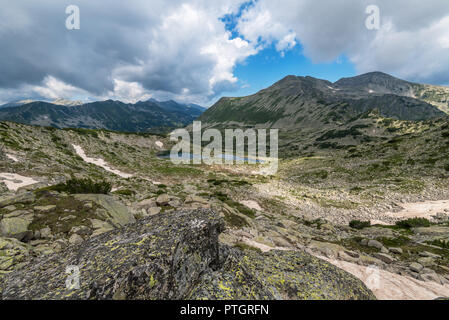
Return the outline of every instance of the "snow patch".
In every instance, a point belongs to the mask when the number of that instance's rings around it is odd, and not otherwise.
[[[13,155],[10,154],[6,154],[7,158],[8,158],[14,161],[15,162],[19,162],[18,158]]]
[[[164,144],[160,141],[156,141],[155,144],[157,147],[162,148],[163,148]]]
[[[262,211],[262,209],[259,204],[255,201],[251,200],[246,200],[244,201],[240,201],[240,203],[251,209],[257,210],[258,211]]]
[[[0,181],[4,182],[7,188],[12,191],[17,191],[19,188],[35,184],[40,182],[38,181],[37,181],[32,178],[22,176],[17,174],[9,173],[0,173]]]
[[[87,156],[81,146],[76,145],[72,144],[78,156],[80,156],[85,162],[97,165],[97,166],[101,167],[107,171],[115,174],[123,178],[129,178],[133,176],[132,174],[127,174],[115,169],[113,169],[102,159],[92,158]]]

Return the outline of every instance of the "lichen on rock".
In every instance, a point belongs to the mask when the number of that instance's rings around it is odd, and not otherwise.
[[[171,212],[146,218],[140,221],[89,239],[78,245],[72,245],[58,253],[28,261],[20,268],[5,276],[0,284],[1,299],[223,299],[375,299],[374,295],[355,277],[329,264],[306,253],[290,251],[276,251],[264,254],[254,251],[243,251],[219,243],[218,236],[224,229],[224,222],[213,210],[201,209]],[[80,290],[66,288],[67,266],[77,266],[80,271]]]

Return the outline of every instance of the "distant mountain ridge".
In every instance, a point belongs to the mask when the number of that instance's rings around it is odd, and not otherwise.
[[[58,104],[39,101],[31,102],[20,105],[9,105],[0,109],[0,120],[9,121],[32,125],[51,126],[58,128],[73,128],[104,129],[129,132],[168,131],[173,128],[184,127],[200,116],[206,108],[192,104],[183,104],[172,101],[161,102],[152,99],[131,104],[110,100],[81,104],[77,102],[69,103],[65,101],[57,100]]]
[[[375,109],[385,118],[391,118],[416,121],[442,117],[446,115],[442,110],[449,109],[449,88],[417,84],[401,80],[380,72],[374,72],[351,78],[344,78],[334,83],[330,81],[307,77],[288,76],[268,88],[250,96],[238,98],[223,98],[199,117],[205,126],[253,126],[285,129],[310,128],[320,127],[329,123],[342,124],[357,116]]]

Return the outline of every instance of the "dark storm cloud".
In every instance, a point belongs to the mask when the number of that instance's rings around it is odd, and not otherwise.
[[[98,94],[112,88],[111,72],[117,65],[135,63],[136,59],[144,59],[146,54],[145,49],[141,44],[145,36],[138,30],[153,22],[148,15],[142,16],[138,11],[116,6],[117,1],[111,1],[102,6],[89,4],[90,1],[75,1],[81,11],[81,30],[66,30],[65,23],[66,17],[65,8],[74,1],[13,1],[1,5],[0,17],[1,23],[0,42],[1,46],[0,57],[2,68],[0,75],[0,87],[13,87],[23,84],[39,84],[48,74],[65,82]]]
[[[272,44],[281,53],[301,42],[306,56],[317,63],[332,61],[345,54],[360,72],[380,70],[411,80],[443,84],[449,81],[449,0],[420,1],[416,0],[352,0],[336,1],[314,0],[258,0],[241,12],[239,8],[246,0],[131,0],[127,1],[63,0],[0,0],[0,102],[16,97],[55,97],[88,96],[96,98],[135,99],[156,95],[194,101],[204,101],[237,87],[239,81],[234,75],[234,66]],[[365,7],[370,4],[378,5],[381,12],[381,30],[368,31],[363,23],[366,18]],[[81,30],[67,30],[65,26],[67,16],[65,12],[67,5],[77,5],[81,12]],[[235,14],[234,38],[220,18],[227,14]]]

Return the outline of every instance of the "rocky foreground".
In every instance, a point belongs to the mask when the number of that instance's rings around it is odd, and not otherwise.
[[[60,252],[38,258],[29,257],[15,271],[4,276],[0,283],[0,298],[5,299],[376,299],[360,280],[333,265],[305,253],[290,251],[273,251],[265,254],[255,250],[241,250],[220,244],[218,238],[224,227],[222,219],[211,210],[199,209],[190,211],[177,211],[144,219],[137,223],[96,236],[80,244],[71,245]],[[80,288],[72,290],[66,288],[66,266],[78,266],[80,270]]]

